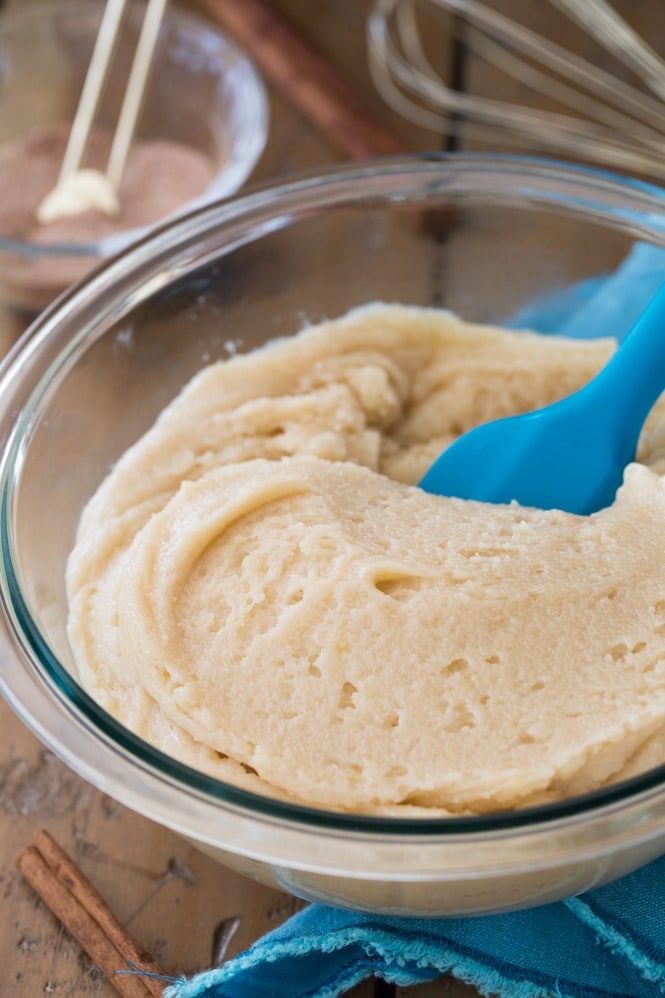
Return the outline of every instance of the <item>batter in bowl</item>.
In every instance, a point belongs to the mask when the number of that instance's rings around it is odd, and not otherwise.
[[[660,477],[662,413],[655,410],[613,506],[589,517],[431,496],[415,484],[444,446],[477,423],[548,404],[588,382],[614,349],[612,342],[567,340],[468,324],[443,311],[374,304],[203,370],[164,411],[153,428],[120,459],[84,511],[68,567],[69,635],[82,683],[103,707],[143,738],[197,769],[260,792],[322,807],[368,813],[468,814],[516,808],[588,791],[665,761],[665,485]]]

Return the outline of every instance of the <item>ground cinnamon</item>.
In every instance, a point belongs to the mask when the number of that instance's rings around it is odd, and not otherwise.
[[[140,948],[114,916],[100,895],[47,831],[42,830],[36,837],[35,842],[21,851],[16,860],[19,870],[38,895],[78,942],[122,998],[162,998],[164,982],[141,974],[155,974],[165,978],[164,972],[148,953]],[[136,969],[140,974],[118,973]]]
[[[33,129],[19,139],[0,147],[0,232],[3,238],[15,239],[34,247],[35,253],[3,251],[0,272],[0,298],[34,313],[44,307],[69,285],[81,279],[109,253],[108,248],[100,249],[99,243],[117,236],[146,229],[178,210],[186,203],[202,195],[214,176],[214,165],[207,157],[192,147],[165,139],[137,140],[131,149],[120,188],[120,212],[112,217],[94,209],[41,224],[36,219],[36,208],[56,184],[69,136],[70,123],[60,122]],[[85,167],[103,170],[107,162],[112,139],[112,133],[95,127],[91,133],[86,149]]]

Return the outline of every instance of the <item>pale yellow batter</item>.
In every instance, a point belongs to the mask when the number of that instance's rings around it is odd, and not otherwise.
[[[100,703],[135,732],[191,766],[261,792],[338,809],[379,813],[467,813],[517,807],[589,790],[665,759],[665,485],[659,475],[659,421],[656,415],[642,441],[641,464],[630,465],[614,506],[589,517],[435,497],[414,486],[444,445],[478,422],[548,403],[588,381],[613,349],[610,341],[569,341],[464,324],[446,312],[376,304],[202,371],[163,413],[155,426],[122,457],[85,510],[69,565],[70,638],[83,684]]]

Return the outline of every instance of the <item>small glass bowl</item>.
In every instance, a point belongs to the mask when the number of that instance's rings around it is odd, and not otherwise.
[[[66,635],[65,565],[82,507],[119,455],[145,431],[188,379],[205,365],[374,300],[450,308],[469,320],[503,324],[535,301],[611,271],[629,256],[638,242],[665,247],[661,191],[581,168],[522,158],[453,155],[399,159],[333,170],[208,207],[166,226],[129,248],[43,313],[11,354],[0,381],[0,432],[4,444],[0,472],[0,593],[8,645],[0,660],[0,688],[18,714],[73,770],[116,800],[181,834],[224,864],[302,897],[375,912],[427,915],[493,912],[555,901],[623,875],[665,851],[665,766],[594,793],[541,807],[473,817],[413,818],[363,816],[304,807],[252,794],[190,770],[137,738],[93,703],[77,682]],[[607,329],[621,338],[627,327]]]
[[[168,218],[235,192],[247,178],[265,146],[268,126],[268,104],[263,82],[247,56],[214,24],[173,5],[165,13],[137,131],[137,138],[174,140],[204,154],[213,165],[215,177],[200,197],[185,203]],[[0,15],[0,146],[20,140],[34,130],[73,119],[104,8],[103,0],[32,0]],[[0,302],[34,315],[69,285],[82,278],[102,260],[125,248],[146,230],[133,229],[89,243],[31,241],[0,230]],[[95,124],[112,132],[115,126],[145,7],[132,3],[123,22],[118,45]]]

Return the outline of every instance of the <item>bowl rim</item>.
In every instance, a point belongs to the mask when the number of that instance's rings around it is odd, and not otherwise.
[[[123,230],[95,241],[39,243],[0,233],[0,251],[24,256],[29,259],[46,259],[60,256],[102,258],[113,256],[165,223],[169,223],[198,208],[235,194],[251,174],[265,147],[269,133],[270,111],[267,89],[259,70],[250,56],[223,28],[196,11],[169,4],[165,12],[162,30],[169,25],[181,25],[200,34],[205,32],[216,41],[218,48],[232,62],[235,80],[234,97],[242,97],[246,111],[239,118],[242,124],[228,158],[215,174],[204,191],[195,198],[190,199],[156,222],[149,225]],[[28,0],[20,6],[0,12],[0,44],[16,27],[27,26],[36,18],[57,17],[60,10],[75,21],[78,14],[102,16],[105,0]],[[138,17],[138,8],[145,5],[145,0],[140,0],[126,15]]]
[[[160,227],[108,262],[46,309],[19,340],[0,368],[0,439],[5,440],[0,462],[0,599],[4,626],[18,664],[12,669],[0,661],[0,690],[25,723],[70,767],[103,791],[166,826],[215,845],[221,816],[249,817],[269,825],[287,826],[300,832],[389,841],[454,842],[546,832],[558,827],[578,828],[588,817],[613,816],[627,805],[635,807],[651,800],[665,801],[665,765],[593,792],[544,805],[487,814],[438,817],[392,816],[341,812],[272,798],[222,782],[174,760],[128,731],[92,701],[51,651],[31,617],[21,587],[12,537],[13,499],[30,430],[48,379],[68,365],[87,336],[85,324],[77,336],[68,335],[67,324],[89,314],[103,289],[106,295],[104,313],[118,315],[112,296],[126,283],[142,282],[144,298],[157,289],[150,279],[167,258],[173,263],[170,279],[180,277],[177,265],[187,247],[205,234],[223,229],[231,252],[239,233],[252,226],[257,236],[312,211],[358,203],[374,188],[375,203],[392,204],[408,200],[407,179],[434,193],[474,193],[493,185],[493,193],[512,205],[516,196],[560,208],[573,194],[576,210],[588,214],[599,209],[635,234],[665,247],[665,217],[662,212],[663,192],[654,185],[591,168],[550,159],[480,153],[423,153],[307,171],[278,184],[266,184],[235,199],[210,204]],[[43,352],[49,361],[46,373],[25,387],[22,381]],[[173,813],[173,789],[184,795],[192,811],[187,820]],[[54,702],[70,723],[62,731],[49,715]],[[100,750],[102,762],[89,763],[86,749]],[[153,802],[146,812],[142,794],[146,787]],[[16,395],[20,388],[28,392],[28,404]],[[131,787],[125,775],[127,766],[134,774]],[[225,244],[214,244],[217,254]]]

